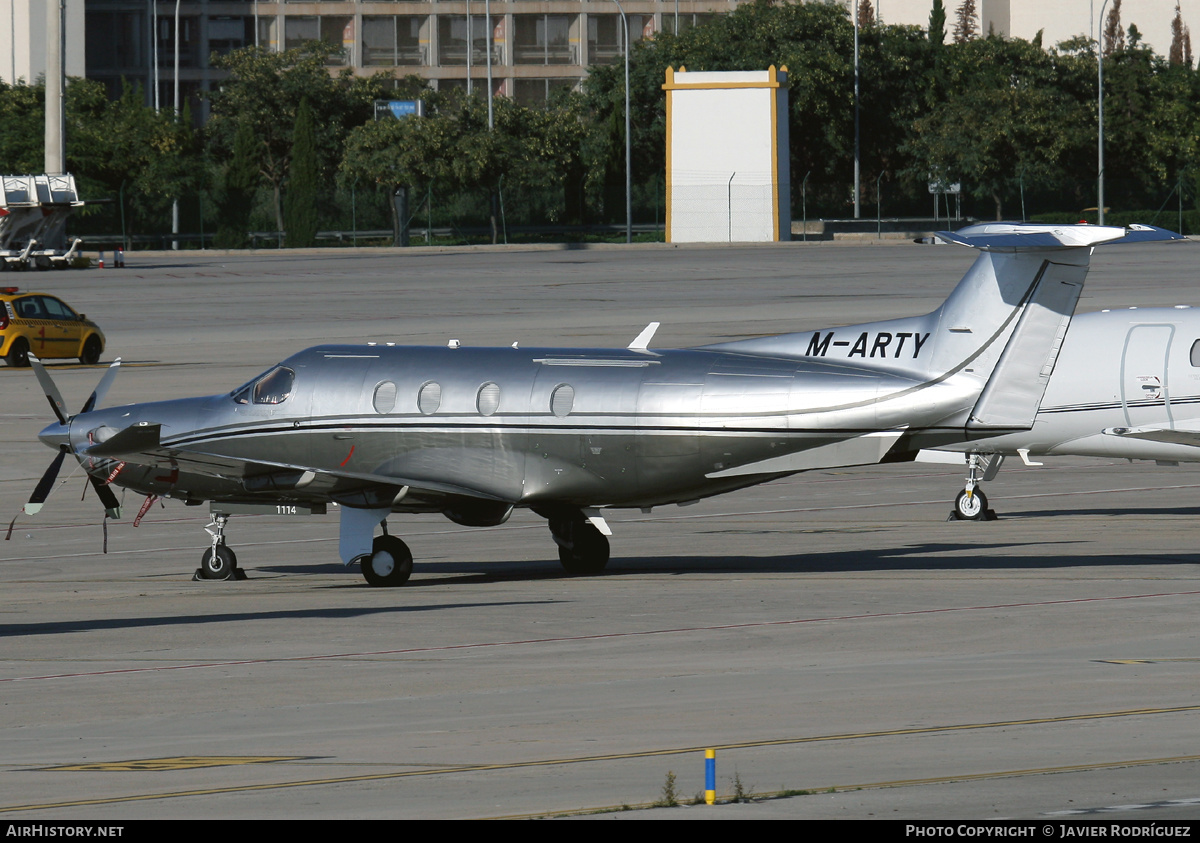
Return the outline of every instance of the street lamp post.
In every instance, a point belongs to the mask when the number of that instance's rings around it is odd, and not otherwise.
[[[178,124],[181,115],[180,96],[180,0],[176,0],[174,22],[174,102],[175,120]],[[179,201],[177,197],[172,202],[172,233],[177,236],[179,232]],[[175,238],[172,242],[172,249],[179,250],[179,240]]]
[[[626,243],[632,243],[631,167],[630,110],[629,77],[629,59],[630,35],[627,18],[619,0],[612,0],[617,6],[621,17],[624,36],[624,98],[625,120],[626,218]]]
[[[485,41],[487,76],[487,98],[489,131],[494,129],[493,96],[492,54],[494,34],[490,14],[490,0],[485,0],[485,20],[486,34]]]
[[[1104,173],[1104,117],[1103,102],[1104,98],[1103,77],[1103,40],[1104,12],[1109,0],[1103,1],[1097,25],[1098,98],[1098,224],[1103,226],[1105,222]]]
[[[857,10],[851,0],[851,13],[854,23],[854,170],[854,218],[859,219],[861,215],[860,170],[860,118],[859,95],[859,26]]]

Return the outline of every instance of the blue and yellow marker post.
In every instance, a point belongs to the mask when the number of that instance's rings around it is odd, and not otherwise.
[[[716,781],[715,764],[715,749],[706,749],[705,754],[705,800],[707,805],[713,805],[715,802],[715,785]]]

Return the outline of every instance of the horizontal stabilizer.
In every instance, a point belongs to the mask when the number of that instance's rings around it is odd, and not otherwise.
[[[1107,435],[1187,446],[1200,447],[1200,431],[1146,428],[1130,428],[1121,427],[1104,429],[1103,433]]]
[[[1181,235],[1159,227],[1133,224],[1127,228],[1111,226],[1034,224],[1030,223],[986,223],[966,227],[955,232],[943,231],[936,234],[939,239],[986,251],[1018,251],[1091,247],[1103,244],[1116,244],[1136,242],[1184,240]]]

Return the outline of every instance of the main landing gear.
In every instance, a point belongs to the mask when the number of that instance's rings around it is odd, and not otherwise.
[[[972,453],[967,455],[968,475],[964,489],[956,496],[953,509],[948,520],[995,520],[997,516],[993,510],[989,509],[987,497],[978,487],[980,482],[993,479],[998,471],[1003,460],[1003,455],[983,455]],[[982,469],[982,477],[978,476]]]
[[[246,574],[238,567],[236,553],[225,544],[224,531],[229,519],[228,514],[212,513],[210,522],[205,528],[212,540],[211,545],[202,556],[200,568],[194,573],[193,580],[246,580]]]
[[[410,549],[401,539],[390,535],[386,534],[374,538],[371,554],[362,557],[360,564],[362,573],[369,585],[377,587],[393,587],[402,585],[408,581],[413,569],[413,559]]]
[[[605,568],[609,559],[610,551],[608,539],[580,510],[552,514],[549,518],[549,527],[555,542],[559,545],[559,561],[569,575],[591,575],[599,573]]]

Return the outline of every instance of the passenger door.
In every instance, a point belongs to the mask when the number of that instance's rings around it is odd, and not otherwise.
[[[1168,378],[1168,357],[1175,327],[1169,324],[1134,325],[1127,334],[1122,357],[1121,376],[1121,399],[1126,422],[1130,427],[1173,427]]]

